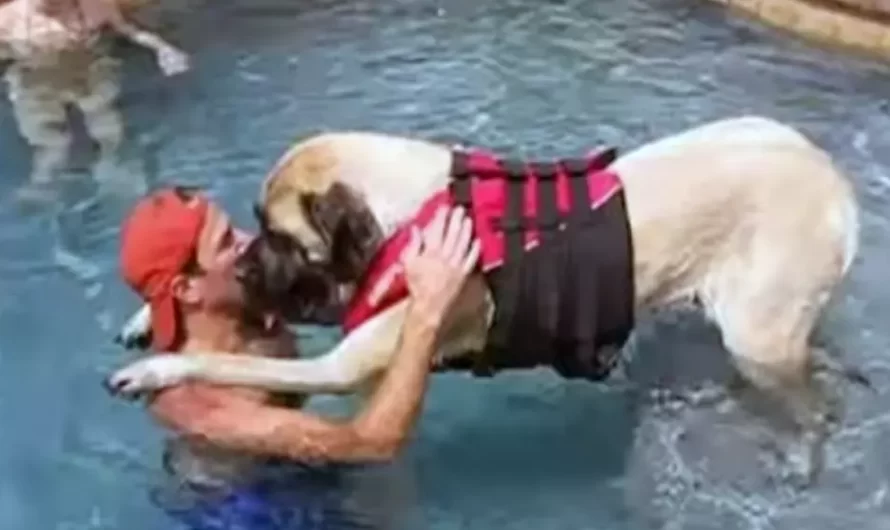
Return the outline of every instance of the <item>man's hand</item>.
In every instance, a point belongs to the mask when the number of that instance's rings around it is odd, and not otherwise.
[[[189,69],[189,56],[184,52],[172,46],[161,46],[157,51],[157,61],[159,69],[167,76],[173,76],[184,72]]]
[[[474,268],[479,258],[480,248],[478,240],[472,240],[472,221],[459,206],[449,211],[443,206],[436,213],[431,222],[422,233],[416,228],[412,228],[411,240],[401,256],[401,262],[412,301],[412,310],[417,317],[438,328],[463,286],[467,277]]]
[[[116,0],[106,0],[96,4],[101,6],[105,19],[112,29],[124,36],[136,44],[143,46],[155,52],[158,66],[165,76],[171,76],[183,73],[190,68],[189,56],[185,53],[167,42],[157,34],[141,28],[127,19],[122,12]]]

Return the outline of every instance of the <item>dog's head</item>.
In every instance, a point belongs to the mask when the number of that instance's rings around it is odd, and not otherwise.
[[[248,306],[258,314],[275,313],[292,322],[312,322],[324,324],[333,324],[338,320],[339,305],[334,277],[324,269],[309,262],[305,250],[292,238],[269,227],[261,209],[255,207],[255,213],[260,223],[260,232],[238,259],[236,266],[238,278],[243,287]]]
[[[372,212],[360,194],[335,178],[336,173],[330,165],[319,163],[319,155],[310,149],[291,155],[278,165],[264,185],[260,202],[254,209],[260,228],[259,235],[243,255],[239,268],[246,290],[252,294],[256,304],[282,312],[284,317],[292,321],[329,323],[342,309],[341,289],[352,286],[362,277],[369,262],[382,242],[382,233]]]

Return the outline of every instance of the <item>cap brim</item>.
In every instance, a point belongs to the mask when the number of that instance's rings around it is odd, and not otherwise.
[[[151,301],[152,348],[158,351],[169,351],[174,347],[177,336],[177,316],[175,302],[172,296],[168,295],[157,298]]]

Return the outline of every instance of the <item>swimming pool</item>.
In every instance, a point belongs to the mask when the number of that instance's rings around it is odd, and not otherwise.
[[[398,463],[363,474],[344,492],[362,506],[394,513],[406,528],[690,529],[876,529],[890,526],[890,460],[887,447],[890,334],[882,325],[890,314],[890,288],[882,271],[890,256],[890,151],[890,66],[817,49],[771,30],[728,16],[716,5],[676,0],[602,0],[597,2],[330,0],[315,1],[239,0],[227,3],[198,2],[180,19],[168,8],[164,33],[193,54],[194,70],[181,79],[162,80],[145,52],[128,47],[123,103],[135,149],[153,181],[182,181],[206,186],[245,226],[254,226],[248,209],[263,173],[296,137],[325,129],[365,128],[467,141],[536,156],[580,152],[595,144],[609,143],[626,148],[707,120],[749,112],[766,114],[802,127],[854,174],[863,211],[862,250],[851,279],[823,329],[876,381],[878,397],[852,390],[846,426],[831,442],[824,484],[798,497],[765,481],[754,434],[718,411],[648,406],[618,388],[563,382],[547,372],[503,375],[489,382],[442,375],[434,382],[416,440]],[[149,493],[160,480],[161,435],[139,407],[110,399],[99,386],[100,378],[128,357],[110,339],[137,302],[115,275],[116,227],[127,201],[82,202],[57,216],[25,215],[3,202],[0,213],[0,393],[0,529],[173,529]],[[634,379],[678,385],[721,377],[725,369],[712,332],[693,319],[668,317],[640,326],[632,369]],[[26,155],[2,104],[0,196],[5,196],[25,178]],[[316,332],[303,348],[317,352],[335,338]],[[320,406],[342,411],[344,400],[320,399]]]

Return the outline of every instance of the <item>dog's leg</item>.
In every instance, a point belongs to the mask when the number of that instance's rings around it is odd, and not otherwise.
[[[286,393],[349,393],[355,391],[363,381],[386,367],[397,347],[407,307],[407,301],[392,306],[348,335],[329,353],[310,359],[279,359],[219,353],[191,354],[164,354],[151,356],[131,364],[117,371],[106,380],[105,385],[113,394],[131,398],[147,391],[170,386],[190,380],[251,387]]]
[[[809,348],[804,344],[784,345],[783,360],[775,360],[765,363],[751,358],[756,356],[750,349],[746,354],[737,356],[735,363],[743,378],[769,398],[773,398],[786,416],[793,421],[799,438],[796,445],[787,447],[784,453],[788,466],[781,475],[794,486],[803,487],[811,485],[821,472],[824,464],[824,444],[828,436],[832,416],[827,407],[827,403],[812,379],[808,366],[806,352]],[[783,346],[777,345],[770,352],[782,351]]]
[[[774,290],[761,293],[748,291],[734,304],[724,304],[718,319],[725,345],[732,355],[734,364],[742,378],[760,392],[761,396],[776,401],[784,417],[791,420],[800,437],[798,446],[786,452],[789,467],[783,477],[801,486],[809,486],[822,470],[824,446],[833,414],[829,409],[829,401],[813,377],[813,350],[808,341],[825,297],[818,293],[806,296],[774,286]]]
[[[144,304],[141,308],[128,319],[114,338],[114,342],[122,345],[128,349],[138,348],[143,350],[149,347],[151,340],[151,310],[149,304]]]
[[[373,376],[382,372],[388,365],[398,346],[409,303],[406,299],[386,309],[351,332],[329,353],[311,359],[279,359],[220,353],[158,354],[142,359],[115,372],[103,383],[111,393],[132,399],[144,392],[170,386],[190,380],[251,387],[286,393],[353,393]],[[482,276],[473,276],[467,282],[458,301],[447,318],[442,330],[438,355],[453,357],[483,348],[487,327],[492,317],[492,304]],[[131,319],[132,328],[142,328],[150,316],[146,307]]]

